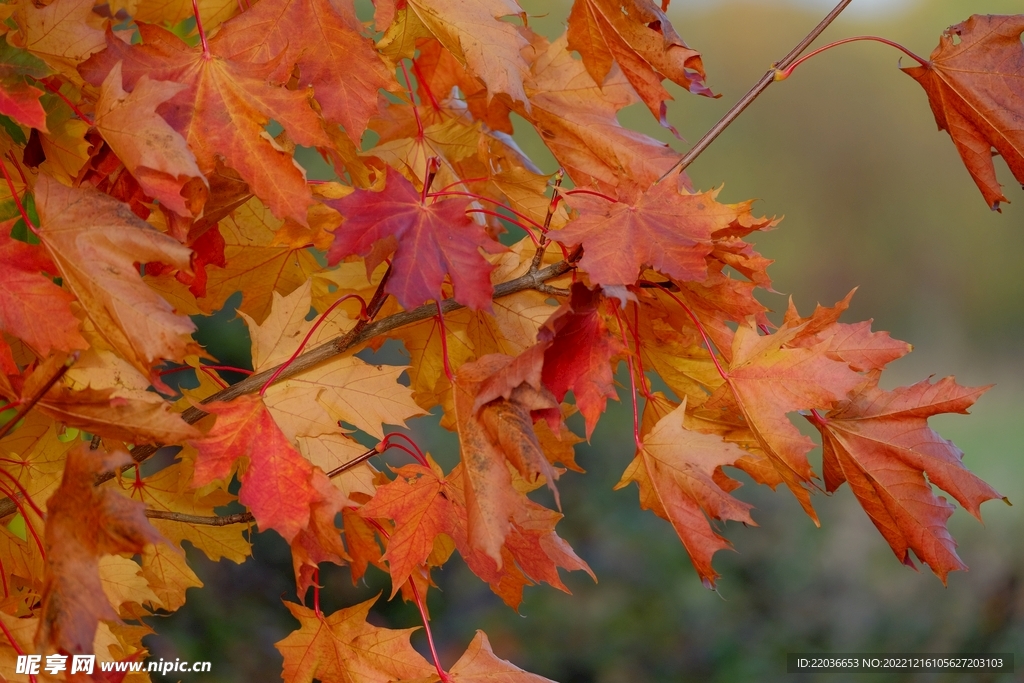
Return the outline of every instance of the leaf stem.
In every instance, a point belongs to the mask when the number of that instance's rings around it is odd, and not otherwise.
[[[6,638],[17,655],[22,656],[25,654],[12,635],[5,624],[0,619],[0,630],[2,630]],[[32,683],[37,683],[36,675],[33,674],[29,674],[29,681]]]
[[[472,198],[481,201],[492,203],[522,219],[527,221],[533,226],[542,232],[546,232],[546,227],[535,221],[528,216],[520,212],[497,200],[478,194],[467,192],[443,190],[426,195],[431,198],[442,196],[460,196]],[[502,218],[508,219],[502,216]]]
[[[386,435],[382,443],[386,447],[395,447],[404,450],[415,458],[422,466],[428,466],[428,462],[423,452],[415,441],[405,434],[398,432],[393,432]],[[415,453],[404,447],[392,442],[395,437],[401,438],[409,444],[415,451]]]
[[[441,108],[433,93],[423,76],[415,59],[411,60],[414,73],[417,79],[418,83],[426,93],[431,103],[431,105],[436,112],[440,112]]]
[[[46,515],[32,499],[25,488],[15,476],[0,467],[0,473],[8,477],[19,491],[28,504],[39,517],[45,520]]]
[[[450,676],[443,668],[440,663],[437,653],[432,632],[430,627],[429,620],[424,602],[420,595],[414,580],[411,576],[408,580],[411,587],[412,592],[423,622],[432,658],[438,675],[442,683],[450,683],[452,680]]]
[[[417,128],[417,139],[422,140],[424,137],[424,128],[419,114],[415,96],[413,91],[410,77],[404,60],[399,62],[404,77],[406,89],[409,96]]]
[[[202,45],[204,58],[210,59],[211,55],[206,35],[202,23],[198,6],[197,0],[191,0],[191,2],[196,22],[196,27],[200,37]]]
[[[595,196],[604,199],[609,202],[614,203],[618,203],[618,200],[606,194],[588,189],[576,188],[565,192],[566,195],[583,194]]]
[[[14,187],[13,181],[6,167],[6,164],[0,161],[0,169],[9,188],[13,199],[22,217],[26,224],[26,228],[34,234],[38,236],[37,228],[31,222],[17,192]]]
[[[39,80],[38,82],[44,86],[48,90],[59,98],[85,123],[91,128],[95,126],[95,122],[87,115],[74,103],[60,91],[59,87],[55,88],[46,80]]]
[[[653,284],[670,296],[684,311],[690,318],[695,325],[706,346],[718,372],[727,383],[730,379],[721,366],[715,353],[714,348],[702,324],[690,308],[679,298],[672,292],[660,283],[654,282],[644,281],[645,284]]]
[[[480,208],[471,208],[466,209],[466,213],[479,213],[492,216],[509,222],[524,230],[530,238],[535,246],[540,246],[538,239],[526,226],[496,211]]]
[[[813,29],[781,60],[775,63],[747,93],[678,161],[655,182],[659,183],[672,174],[684,170],[774,81],[776,72],[788,68],[792,63],[838,16],[853,0],[841,0],[818,25]]]
[[[0,430],[0,438],[6,436],[14,427],[43,397],[64,375],[75,361],[77,360],[78,354],[76,353],[69,356],[67,360],[31,399],[21,405],[18,411]]]
[[[801,57],[784,69],[776,69],[774,80],[778,81],[787,79],[799,65],[811,58],[834,47],[848,43],[860,41],[870,41],[879,42],[893,47],[898,49],[916,61],[923,66],[927,66],[928,62],[902,45],[893,41],[881,37],[864,35],[846,38],[830,43],[811,52]]]
[[[450,364],[446,335],[446,327],[444,321],[444,311],[441,302],[436,302],[437,313],[436,318],[439,326],[444,370],[445,374],[449,381],[454,392],[455,381]]]
[[[616,318],[623,344],[626,350],[626,358],[630,379],[632,406],[633,428],[633,432],[635,444],[638,450],[643,450],[643,445],[640,433],[640,426],[637,402],[637,393],[636,384],[634,376],[633,353],[630,349],[625,332],[625,327],[621,319],[616,302],[610,301],[610,305]]]
[[[364,319],[367,315],[367,306],[365,301],[361,296],[354,294],[348,294],[333,302],[319,317],[307,333],[299,345],[287,361],[277,368],[260,390],[260,397],[264,396],[267,389],[290,364],[295,361],[320,325],[325,321],[327,316],[337,307],[346,300],[350,299],[354,299],[358,300],[361,306],[361,310],[360,317]]]

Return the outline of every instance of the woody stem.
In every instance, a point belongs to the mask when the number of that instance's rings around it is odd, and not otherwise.
[[[656,181],[661,182],[670,175],[685,169],[770,85],[774,82],[777,71],[787,69],[813,41],[833,22],[852,0],[841,0],[832,11],[781,60],[773,65],[749,91],[675,164]]]

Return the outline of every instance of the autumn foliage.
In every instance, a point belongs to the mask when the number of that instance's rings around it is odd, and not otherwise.
[[[0,169],[0,398],[0,515],[0,675],[12,680],[18,653],[94,653],[103,661],[145,658],[146,615],[179,609],[199,580],[185,561],[184,540],[213,560],[245,561],[252,533],[274,531],[291,546],[299,603],[284,603],[300,626],[280,643],[286,681],[543,681],[496,656],[481,631],[454,665],[427,659],[410,646],[409,633],[366,623],[372,600],[325,615],[319,607],[319,566],[347,565],[355,581],[373,566],[391,576],[391,594],[418,604],[426,628],[431,572],[456,554],[513,609],[527,587],[542,582],[566,591],[558,570],[592,571],[556,531],[561,512],[556,480],[575,464],[574,445],[590,437],[611,399],[632,406],[636,451],[618,486],[636,485],[640,505],[672,524],[703,583],[713,588],[726,520],[754,524],[731,471],[791,493],[817,523],[811,495],[847,484],[901,562],[926,564],[941,579],[965,566],[946,527],[955,502],[980,519],[980,504],[1001,495],[963,467],[961,451],[928,428],[931,415],[966,411],[986,389],[965,388],[948,378],[887,390],[879,378],[910,346],[865,323],[839,322],[850,298],[804,316],[795,305],[773,316],[754,294],[771,289],[767,260],[747,240],[779,222],[692,186],[671,147],[618,124],[617,112],[639,101],[667,128],[668,80],[694,95],[711,96],[701,59],[652,0],[575,0],[563,36],[552,41],[533,31],[516,0],[377,0],[370,20],[350,0],[16,1],[0,6]],[[931,59],[906,71],[924,87],[940,128],[948,131],[991,208],[1005,201],[992,164],[993,148],[1024,183],[1024,17],[974,17],[946,32]],[[212,314],[237,292],[251,340],[251,369],[224,367],[193,340],[193,317]],[[459,437],[459,463],[447,471],[400,429],[430,412]],[[524,156],[511,134],[531,125],[561,168],[546,175]],[[299,148],[314,148],[336,171],[335,181],[309,181],[295,157]],[[409,365],[377,365],[363,359],[389,339],[403,345]],[[801,421],[818,430],[823,456],[820,478],[807,458],[817,443],[798,428]],[[161,446],[175,449],[161,469],[145,463]],[[176,391],[181,374],[194,375],[198,387]],[[629,389],[613,379],[622,363]],[[578,411],[581,436],[566,425]]]

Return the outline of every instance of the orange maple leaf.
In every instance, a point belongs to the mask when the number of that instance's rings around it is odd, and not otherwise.
[[[511,663],[496,656],[493,651],[486,635],[483,631],[477,630],[476,634],[465,652],[449,671],[451,680],[461,683],[555,683],[549,679],[522,670]]]
[[[199,178],[206,183],[192,153],[187,147],[185,139],[157,114],[157,107],[186,88],[184,84],[153,80],[143,75],[130,94],[123,91],[121,63],[117,63],[103,82],[96,107],[95,124],[106,142],[139,183],[146,194],[158,200],[179,215],[186,216],[199,213],[205,198],[205,189],[188,199],[182,196],[183,187],[191,178]]]
[[[787,413],[803,410],[828,409],[865,382],[865,378],[852,370],[846,362],[829,357],[826,340],[810,348],[789,348],[786,344],[799,334],[801,328],[783,328],[774,334],[761,336],[752,324],[738,326],[733,341],[731,365],[725,372],[726,383],[712,395],[705,407],[717,409],[731,404],[738,408],[762,449],[809,516],[817,523],[817,517],[810,502],[809,491],[802,486],[815,476],[805,456],[815,445],[790,422]]]
[[[719,550],[731,547],[710,525],[707,518],[740,521],[756,527],[749,514],[751,506],[736,499],[715,480],[716,470],[726,465],[733,465],[748,453],[718,436],[701,433],[684,427],[686,402],[662,418],[643,438],[643,445],[617,485],[617,490],[635,481],[639,487],[641,507],[650,510],[670,522],[683,543],[701,579],[707,586],[712,587],[718,574],[711,566],[712,555]]]
[[[168,303],[145,285],[134,264],[155,261],[171,264],[182,270],[189,270],[190,251],[172,238],[155,230],[132,213],[128,206],[94,190],[68,187],[42,173],[37,180],[35,194],[40,223],[38,234],[69,288],[75,295],[98,332],[122,357],[146,375],[158,389],[165,386],[151,366],[164,359],[181,360],[188,353],[195,325],[187,318],[176,314]]]
[[[89,450],[87,444],[83,444],[68,453],[62,483],[47,502],[46,536],[47,569],[43,584],[41,617],[35,641],[39,649],[56,649],[71,653],[91,653],[99,619],[118,621],[118,616],[104,594],[100,580],[99,561],[103,555],[119,553],[138,554],[147,544],[164,542],[144,515],[144,505],[123,496],[109,488],[98,488],[93,485],[96,475],[133,461],[125,452],[104,453]]]
[[[0,267],[5,275],[0,280],[0,330],[20,338],[43,357],[48,356],[53,348],[62,351],[86,348],[87,344],[79,331],[79,321],[73,314],[69,304],[75,297],[56,285],[44,273],[57,274],[57,268],[41,248],[10,238],[10,231],[15,219],[0,223]]]
[[[574,3],[568,19],[568,47],[580,53],[591,77],[599,84],[603,83],[614,62],[618,63],[623,73],[652,113],[664,127],[668,128],[666,101],[673,99],[661,83],[666,77],[695,94],[714,96],[704,83],[705,76],[700,53],[689,48],[674,29],[663,9],[650,0],[581,0]]]
[[[309,106],[309,93],[271,86],[267,80],[276,63],[254,64],[233,61],[215,52],[207,54],[197,47],[193,49],[173,34],[159,27],[141,23],[138,27],[143,43],[132,47],[108,32],[106,49],[82,64],[81,69],[87,80],[98,86],[118,61],[123,61],[122,70],[125,87],[134,90],[142,76],[155,80],[175,82],[185,87],[161,107],[161,112],[173,128],[184,136],[204,175],[213,173],[220,158],[239,174],[279,217],[288,217],[303,225],[307,223],[307,209],[313,202],[302,171],[296,165],[291,154],[281,149],[265,134],[265,127],[272,118],[280,123],[296,143],[306,146],[331,146],[318,117]]]
[[[904,71],[917,80],[925,90],[939,129],[949,133],[963,161],[990,207],[999,211],[999,202],[1007,200],[996,177],[991,148],[1003,157],[1017,181],[1024,185],[1024,128],[1021,124],[1020,104],[1024,99],[1024,49],[1020,37],[1024,27],[1024,15],[1005,16],[973,15],[969,19],[946,30],[926,66],[904,67]]]
[[[343,125],[350,139],[358,145],[370,117],[378,112],[378,89],[393,91],[399,88],[393,74],[373,48],[373,43],[357,33],[337,10],[338,6],[328,0],[272,0],[261,3],[225,24],[211,43],[212,49],[225,58],[241,62],[264,63],[273,62],[276,66],[269,76],[274,83],[285,83],[291,78],[294,67],[298,65],[300,86],[311,85],[328,123]]]
[[[413,649],[408,638],[415,629],[396,630],[376,627],[366,622],[367,613],[378,598],[374,597],[367,601],[324,616],[300,605],[288,602],[283,603],[300,623],[300,628],[274,645],[284,657],[283,679],[292,683],[311,683],[314,679],[329,683],[363,683],[408,680],[431,680],[436,677],[435,668]]]
[[[928,427],[927,418],[941,413],[964,413],[988,387],[968,388],[960,386],[950,377],[933,384],[927,380],[888,392],[871,383],[823,417],[812,415],[807,418],[821,431],[823,442],[823,469],[826,488],[830,493],[847,481],[862,506],[902,563],[914,566],[907,550],[911,550],[945,582],[949,571],[967,569],[955,552],[956,544],[945,527],[954,507],[933,493],[932,484],[949,493],[969,512],[980,520],[980,504],[987,500],[1001,498],[1000,494],[964,467],[962,451]]]

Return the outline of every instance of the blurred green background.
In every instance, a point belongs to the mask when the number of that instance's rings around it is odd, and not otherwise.
[[[817,302],[830,305],[859,286],[846,321],[874,318],[876,327],[914,344],[916,352],[895,364],[886,379],[889,387],[953,373],[962,384],[995,384],[971,415],[934,419],[932,425],[966,451],[966,464],[1018,505],[987,503],[984,526],[960,510],[950,524],[970,571],[951,573],[948,584],[900,565],[846,488],[816,501],[823,527],[817,530],[789,494],[746,485],[736,495],[756,506],[757,529],[731,524],[724,531],[737,550],[718,554],[719,593],[704,590],[669,525],[638,508],[636,489],[610,490],[633,455],[627,404],[612,404],[589,445],[577,447],[586,475],[567,474],[559,483],[566,517],[558,531],[596,571],[599,584],[580,574],[565,577],[572,597],[546,587],[529,588],[520,615],[510,611],[456,559],[435,575],[441,587],[430,603],[443,663],[451,665],[479,627],[486,630],[497,653],[532,672],[566,683],[636,683],[682,681],[901,681],[1024,680],[1024,675],[785,675],[786,652],[1016,652],[1018,671],[1024,671],[1024,457],[1024,375],[1020,341],[1024,325],[1024,197],[1000,159],[996,161],[1009,203],[1000,215],[989,211],[945,133],[938,133],[922,89],[896,67],[900,53],[879,44],[855,42],[805,63],[789,80],[772,86],[688,171],[699,189],[725,185],[719,198],[731,202],[757,196],[761,213],[786,216],[779,229],[756,239],[760,251],[773,259],[774,287],[808,313]],[[272,645],[296,626],[279,602],[295,598],[288,548],[274,535],[258,535],[253,559],[240,567],[189,554],[206,588],[190,591],[188,605],[172,617],[149,620],[161,635],[146,639],[156,656],[212,661],[213,672],[183,681],[278,681],[281,659]],[[680,35],[703,54],[710,86],[723,97],[712,101],[675,90],[669,118],[691,144],[828,11],[829,2],[766,2],[674,2],[669,13]],[[855,1],[817,43],[865,33],[883,35],[927,57],[943,29],[975,12],[1022,12],[1020,0]],[[379,572],[354,589],[344,568],[322,573],[324,609],[333,610],[370,597],[390,586]],[[381,599],[373,617],[378,624],[405,628],[419,623],[414,608]],[[457,448],[453,437],[431,427],[429,418],[414,426],[416,440],[443,458]],[[541,31],[553,31],[568,9],[565,3],[523,2]],[[658,127],[645,109],[637,105],[622,113],[622,122],[686,149]],[[218,325],[204,325],[204,340],[215,354],[237,332]],[[767,295],[764,302],[781,311],[787,298]],[[535,155],[538,141],[523,134],[523,148]],[[413,642],[423,649],[422,630]]]

